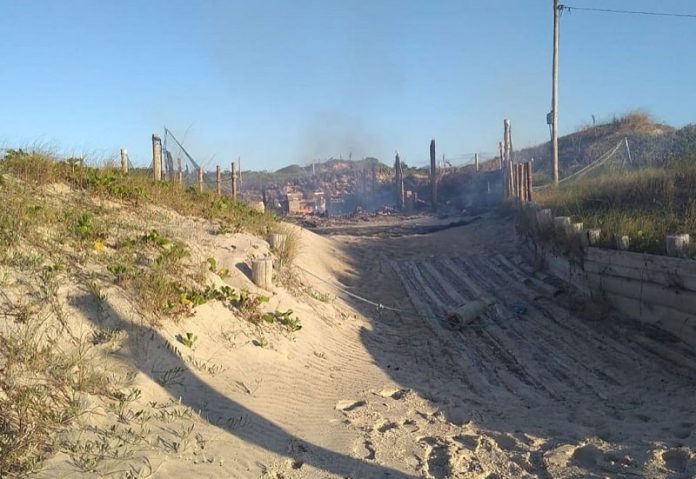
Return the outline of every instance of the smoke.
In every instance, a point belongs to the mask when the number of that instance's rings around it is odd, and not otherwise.
[[[299,159],[308,162],[314,159],[324,160],[330,158],[340,158],[347,159],[351,153],[353,161],[370,156],[377,156],[383,146],[379,135],[375,133],[378,129],[368,124],[360,118],[350,115],[346,115],[337,111],[325,110],[314,115],[300,133],[300,140],[297,146],[297,155]]]

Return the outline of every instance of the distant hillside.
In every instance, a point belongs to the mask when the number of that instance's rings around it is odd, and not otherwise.
[[[275,172],[276,174],[285,175],[304,175],[307,169],[306,166],[304,169],[301,165],[293,164],[295,165],[290,165],[280,169]]]
[[[615,153],[627,168],[636,168],[648,166],[666,166],[672,161],[693,154],[696,150],[696,125],[690,125],[678,130],[670,126],[658,123],[645,113],[632,113],[606,123],[585,127],[576,132],[559,138],[560,166],[561,177],[567,176],[588,165],[616,147],[620,142],[624,142]],[[537,178],[541,180],[549,180],[551,169],[551,152],[550,141],[540,145],[520,150],[515,153],[517,159],[526,160],[534,159],[534,167]]]
[[[313,172],[313,168],[311,164],[304,166],[293,164],[279,169],[273,172],[265,171],[245,171],[243,174],[245,188],[258,189],[265,185],[274,184],[282,184],[293,181],[314,176],[319,177],[326,175],[335,175],[348,174],[365,170],[370,170],[374,167],[378,169],[390,169],[391,167],[381,162],[377,158],[371,157],[358,160],[348,160],[331,158],[331,159],[315,163]]]

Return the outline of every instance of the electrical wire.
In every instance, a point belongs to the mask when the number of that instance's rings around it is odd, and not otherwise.
[[[696,14],[685,14],[666,12],[643,11],[611,9],[587,7],[579,7],[568,5],[560,5],[559,8],[561,12],[565,10],[569,12],[573,10],[599,12],[603,13],[626,14],[669,17],[690,18],[696,18]]]

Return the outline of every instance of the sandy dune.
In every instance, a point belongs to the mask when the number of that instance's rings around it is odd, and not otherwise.
[[[114,460],[108,472],[127,477],[407,478],[628,477],[682,478],[696,476],[696,381],[696,356],[666,336],[638,328],[596,305],[586,305],[551,279],[535,272],[517,256],[511,227],[500,219],[484,218],[472,224],[431,234],[390,238],[346,236],[320,237],[303,229],[300,264],[304,285],[332,299],[326,302],[307,295],[294,296],[282,288],[276,290],[269,305],[273,309],[292,309],[302,321],[303,330],[290,334],[271,328],[255,328],[236,318],[221,305],[202,305],[193,317],[156,331],[134,319],[115,293],[103,322],[128,331],[120,351],[111,356],[135,371],[135,385],[144,392],[135,405],[157,412],[148,426],[148,441],[127,461]],[[227,283],[255,290],[240,267],[249,257],[264,253],[265,243],[243,235],[215,237],[182,222],[180,233],[234,272]],[[481,319],[459,331],[448,330],[442,321],[443,314],[459,304],[483,296],[491,304]],[[84,477],[60,455],[41,474],[46,477]],[[342,293],[338,287],[401,311],[380,310]],[[175,336],[185,331],[199,336],[194,349],[177,344]],[[263,336],[267,347],[256,346]]]

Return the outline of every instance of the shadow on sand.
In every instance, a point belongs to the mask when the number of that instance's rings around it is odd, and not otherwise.
[[[230,418],[245,418],[241,426],[239,421],[217,421],[212,424],[225,430],[243,441],[257,445],[271,452],[295,461],[308,464],[324,471],[345,477],[360,478],[401,478],[406,479],[414,477],[393,469],[353,458],[310,443],[285,431],[281,427],[225,396],[200,379],[192,372],[187,363],[171,351],[167,351],[169,364],[182,370],[186,388],[176,387],[172,385],[164,386],[172,396],[181,398],[181,404],[201,412],[205,417]],[[112,306],[106,305],[104,313],[108,315],[110,327],[121,329],[128,333],[125,347],[131,358],[139,358],[139,348],[144,340],[152,341],[156,344],[166,343],[165,339],[152,327],[136,324],[124,318]],[[89,297],[77,297],[74,304],[78,307],[86,307],[91,302]],[[142,373],[156,381],[155,371],[141,368]],[[94,315],[87,312],[87,316],[97,329],[104,326],[94,321]],[[303,454],[297,454],[293,451],[298,451]],[[253,423],[253,428],[247,427]]]
[[[675,478],[696,469],[696,461],[673,461],[671,456],[688,457],[682,448],[696,449],[693,392],[693,382],[696,378],[696,354],[678,343],[663,340],[652,331],[611,311],[603,322],[593,316],[591,305],[573,304],[578,298],[567,295],[535,299],[523,291],[526,285],[508,286],[518,278],[513,275],[498,278],[498,292],[491,286],[486,292],[498,297],[508,313],[522,307],[526,312],[515,318],[498,315],[461,333],[445,344],[415,309],[406,314],[381,311],[347,296],[345,300],[371,320],[373,328],[362,332],[363,344],[375,360],[399,386],[412,389],[436,405],[452,423],[468,424],[487,435],[511,461],[536,477],[552,477],[544,458],[558,448],[568,450],[568,467],[578,466],[602,477],[608,474],[641,475],[656,463],[664,465],[664,477]],[[483,267],[489,255],[515,256],[516,246],[505,220],[489,220],[434,235],[370,238],[343,242],[340,248],[348,259],[348,269],[359,274],[337,275],[338,282],[375,301],[401,308],[412,308],[407,292],[389,262],[407,260],[405,271],[420,267],[421,283],[413,282],[415,288],[431,287],[430,294],[446,297],[453,289],[460,293],[467,286],[444,277],[440,259],[477,254]],[[469,273],[484,289],[500,271],[480,269]],[[531,448],[532,454],[520,454],[534,436],[544,444]],[[589,440],[605,441],[606,451],[585,445]],[[457,471],[446,470],[441,477],[455,476]],[[475,443],[470,449],[475,454],[480,452]]]

